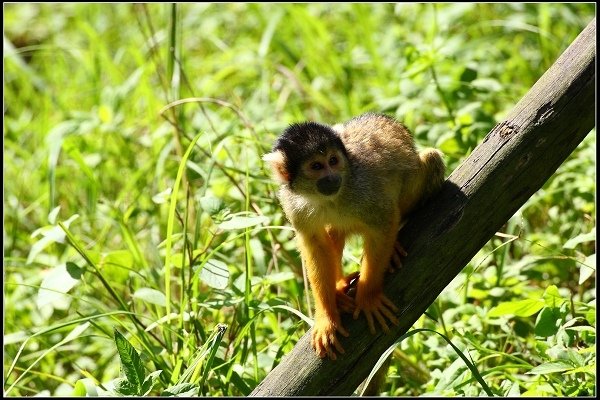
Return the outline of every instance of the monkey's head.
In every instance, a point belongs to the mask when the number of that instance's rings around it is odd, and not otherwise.
[[[349,165],[346,150],[340,138],[331,127],[313,122],[291,124],[277,140],[273,147],[272,152],[265,155],[262,159],[269,163],[273,171],[275,179],[281,183],[287,184],[292,191],[299,194],[332,196],[337,194],[347,174]]]

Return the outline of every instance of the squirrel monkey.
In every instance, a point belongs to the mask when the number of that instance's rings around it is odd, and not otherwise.
[[[438,190],[444,179],[444,165],[441,152],[430,148],[418,153],[411,135],[408,129],[391,117],[372,113],[367,113],[332,127],[314,122],[292,124],[283,132],[274,145],[272,151],[262,158],[270,164],[275,179],[281,183],[278,195],[285,214],[296,230],[299,248],[315,298],[315,320],[312,332],[312,345],[319,357],[327,355],[335,361],[337,352],[345,353],[335,333],[349,335],[341,323],[340,311],[352,312],[355,320],[362,311],[366,317],[370,331],[375,334],[375,320],[385,332],[390,332],[386,319],[396,325],[400,322],[394,314],[398,309],[383,293],[384,272],[399,258],[395,251],[406,255],[402,248],[395,245],[397,233],[406,216],[419,202]],[[362,235],[364,239],[364,250],[354,299],[346,293],[349,283],[342,270],[342,254],[346,237],[354,234]]]

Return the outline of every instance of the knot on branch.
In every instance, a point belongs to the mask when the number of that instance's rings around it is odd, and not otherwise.
[[[534,125],[538,126],[542,124],[550,117],[554,114],[554,108],[550,101],[546,103],[540,107],[535,116],[534,121]]]
[[[501,138],[505,139],[511,136],[512,136],[518,132],[518,127],[515,125],[507,121],[502,121],[497,127],[497,131]]]

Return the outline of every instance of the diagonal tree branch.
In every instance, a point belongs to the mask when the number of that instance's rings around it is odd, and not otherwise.
[[[402,270],[386,277],[385,293],[399,306],[400,326],[394,327],[391,334],[370,335],[364,317],[355,321],[346,315],[342,321],[350,333],[350,338],[339,337],[347,352],[336,361],[318,358],[310,346],[310,332],[303,336],[296,346],[268,376],[256,387],[250,396],[335,395],[350,395],[366,377],[382,353],[399,337],[405,333],[477,252],[493,235],[550,177],[595,125],[595,93],[596,27],[594,19],[512,110],[504,121],[496,125],[469,157],[450,175],[439,194],[417,211],[398,236],[409,254],[404,261]]]

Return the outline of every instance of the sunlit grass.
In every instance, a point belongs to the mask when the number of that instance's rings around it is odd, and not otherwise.
[[[449,174],[534,83],[594,16],[594,4],[112,4],[5,4],[4,9],[4,145],[5,395],[106,393],[117,382],[127,345],[115,339],[115,327],[139,354],[143,368],[134,362],[127,365],[150,376],[160,369],[150,393],[157,396],[167,390],[206,395],[247,395],[309,328],[311,307],[292,233],[275,198],[275,187],[260,159],[287,123],[310,119],[333,124],[365,111],[385,112],[401,119],[414,133],[418,146],[436,146],[445,152]],[[595,266],[595,240],[585,236],[595,227],[595,136],[592,132],[550,180],[504,227],[503,235],[492,239],[444,292],[413,328],[424,330],[398,345],[383,392],[390,395],[481,395],[480,377],[498,395],[593,395],[595,391],[595,282],[588,269]],[[529,316],[487,316],[493,307],[542,295],[555,284],[561,297],[570,301]],[[570,373],[527,374],[534,367],[569,359]],[[445,339],[468,356],[481,375],[474,374]],[[356,242],[345,257],[348,271],[356,267]],[[558,329],[543,331],[551,321]],[[578,236],[576,245],[564,245]]]

